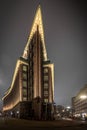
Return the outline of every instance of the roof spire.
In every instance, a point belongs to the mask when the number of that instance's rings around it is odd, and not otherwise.
[[[29,37],[26,45],[25,48],[23,55],[24,58],[28,58],[25,56],[28,50],[28,47],[32,38],[34,34],[37,29],[37,25],[38,25],[38,29],[41,36],[42,44],[43,44],[43,48],[44,60],[47,60],[47,54],[45,45],[44,34],[43,26],[42,17],[41,8],[40,3],[37,9],[36,14],[34,18],[33,24],[31,29]]]

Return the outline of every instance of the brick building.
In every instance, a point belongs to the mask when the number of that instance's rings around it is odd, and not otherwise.
[[[31,30],[27,43],[24,49],[23,55],[19,58],[16,64],[12,81],[11,85],[8,89],[3,98],[3,109],[4,113],[14,117],[22,118],[37,119],[51,119],[53,118],[54,106],[53,108],[54,98],[54,64],[49,61],[48,59],[45,45],[44,34],[42,19],[41,9],[40,5],[37,10]]]

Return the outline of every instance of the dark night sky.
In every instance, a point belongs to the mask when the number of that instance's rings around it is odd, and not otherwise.
[[[78,92],[87,82],[87,42],[86,44],[87,38],[87,20],[86,22],[87,16],[87,7],[86,0],[0,0],[0,97],[1,99],[4,94],[4,93],[10,85],[12,80],[12,76],[14,71],[16,62],[18,58],[22,55],[24,47],[25,47],[27,40],[32,24],[35,13],[36,10],[40,2],[42,8],[43,20],[45,36],[46,47],[47,49],[49,59],[54,63],[55,67],[55,101],[57,104],[66,105],[64,106],[70,105],[71,101],[71,97],[75,96]],[[1,105],[1,100],[0,103]]]

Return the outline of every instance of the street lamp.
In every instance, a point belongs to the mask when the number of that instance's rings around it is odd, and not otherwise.
[[[87,97],[86,95],[81,95],[80,98],[82,99],[86,99]]]
[[[69,109],[72,107],[68,106],[65,108]]]

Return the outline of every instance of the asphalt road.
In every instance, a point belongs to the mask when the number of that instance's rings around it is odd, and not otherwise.
[[[17,129],[24,130],[87,130],[87,122],[78,121],[66,120],[49,121],[39,121],[31,120],[33,121],[29,120],[23,120],[17,119],[5,118],[1,118],[0,116],[0,130],[17,130],[15,129],[19,130]]]

